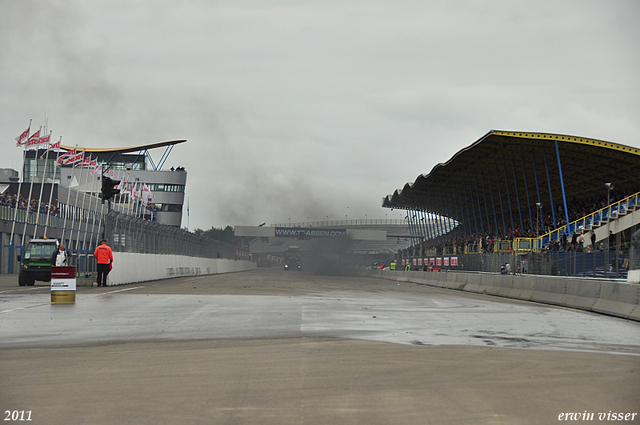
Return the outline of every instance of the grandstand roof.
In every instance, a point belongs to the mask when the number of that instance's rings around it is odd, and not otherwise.
[[[430,173],[418,176],[415,182],[406,184],[403,188],[384,198],[382,207],[431,212],[463,221],[465,216],[457,206],[464,205],[462,200],[480,200],[484,212],[485,198],[489,208],[501,205],[507,211],[511,200],[511,207],[524,209],[538,202],[538,192],[542,204],[548,206],[551,199],[556,207],[563,202],[562,185],[568,202],[600,195],[607,196],[606,182],[614,182],[616,191],[631,194],[640,190],[640,149],[604,141],[566,135],[492,130],[470,146],[461,150],[445,163],[437,164]]]
[[[88,152],[93,153],[116,153],[114,152],[123,153],[138,152],[143,150],[147,150],[155,148],[166,147],[186,142],[186,140],[173,140],[171,141],[166,141],[150,144],[127,147],[115,148],[86,148],[70,146],[61,146],[60,148],[65,150],[69,150],[76,149],[80,151]]]

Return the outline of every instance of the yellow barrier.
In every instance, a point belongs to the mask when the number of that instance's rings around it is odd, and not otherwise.
[[[477,254],[481,253],[481,245],[479,244],[469,244],[465,245],[464,253],[467,254]]]

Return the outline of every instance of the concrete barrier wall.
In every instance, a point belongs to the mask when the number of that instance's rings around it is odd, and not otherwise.
[[[444,288],[491,295],[557,305],[601,313],[633,320],[640,321],[640,284],[614,281],[534,275],[500,275],[488,273],[434,273],[414,271],[409,272],[372,270],[367,273],[372,276],[406,282],[411,282]]]
[[[185,276],[191,276],[226,273],[252,270],[256,268],[256,264],[249,261],[238,261],[226,259],[218,259],[200,258],[171,255],[141,254],[132,253],[114,252],[113,270],[108,274],[108,285],[117,285]]]

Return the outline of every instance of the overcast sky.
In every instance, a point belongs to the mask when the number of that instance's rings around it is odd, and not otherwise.
[[[184,166],[188,173],[189,229],[319,220],[378,218],[401,218],[400,213],[381,208],[381,199],[447,159],[492,129],[570,134],[640,147],[640,2],[636,0],[436,1],[276,1],[98,0],[84,1],[0,0],[0,168],[21,169],[21,152],[13,140],[32,122],[35,130],[47,120],[55,141],[61,136],[64,145],[87,147],[121,147],[185,138],[188,142],[174,147],[165,167]],[[157,162],[164,150],[150,151]]]

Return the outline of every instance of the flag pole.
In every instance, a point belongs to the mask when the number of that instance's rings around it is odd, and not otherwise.
[[[33,119],[30,119],[29,126],[27,130],[27,138],[23,144],[23,166],[20,175],[21,177],[19,181],[18,188],[16,196],[16,202],[15,206],[14,215],[10,240],[11,249],[13,249],[14,243],[15,227],[17,219],[17,214],[19,206],[20,200],[20,196],[22,183],[24,179],[24,171],[26,158],[26,154],[27,142],[29,138],[30,131],[30,127]]]
[[[56,158],[53,164],[54,170],[52,182],[49,199],[48,205],[47,212],[46,224],[44,232],[44,236],[46,239],[48,228],[50,224],[51,207],[53,191],[55,185],[55,181],[57,173],[58,166],[57,161],[59,157],[59,147],[61,143],[62,136],[60,136],[60,140],[57,143],[56,154]]]
[[[45,154],[45,161],[43,169],[43,174],[41,182],[41,186],[38,203],[38,209],[36,215],[36,220],[34,230],[34,234],[33,238],[36,238],[37,230],[39,225],[40,217],[42,206],[42,201],[43,189],[45,184],[46,174],[48,162],[49,146],[48,145]],[[50,144],[51,132],[49,132],[49,136],[45,136],[46,143]],[[37,161],[39,157],[40,159],[39,152],[39,147],[36,151],[36,170],[37,168]]]
[[[26,234],[27,227],[28,221],[31,205],[31,200],[33,184],[32,172],[30,168],[30,186],[29,193],[26,205],[26,212],[21,243],[23,247]],[[36,151],[35,157],[36,165],[36,177],[37,175],[37,149]],[[42,125],[38,131],[38,140],[40,136],[39,135],[42,128]],[[27,140],[27,145],[29,142]],[[39,139],[38,143],[39,144]]]
[[[80,174],[80,178],[78,182],[78,188],[76,191],[74,207],[74,210],[77,211],[79,198],[79,190],[77,190],[82,187],[82,180],[84,173],[84,167],[82,167],[86,154],[86,147],[83,151],[82,160],[77,162],[73,165],[73,169],[77,169],[78,163],[81,169]],[[74,227],[73,223],[70,233],[69,243],[67,248],[70,250],[71,248],[71,241],[73,237]],[[78,234],[79,236],[81,227],[82,213],[79,213],[79,221],[77,226]],[[80,212],[83,209],[86,192],[82,190],[83,196]],[[77,247],[77,239],[74,251],[75,249],[76,255],[78,250]]]
[[[70,204],[71,187],[67,185],[68,194],[67,201],[65,205],[64,221],[63,230],[61,238],[61,241],[64,241],[64,238],[67,224],[67,220],[71,212],[69,202]],[[74,149],[74,155],[77,154],[77,143]],[[62,176],[62,171],[61,174]]]

